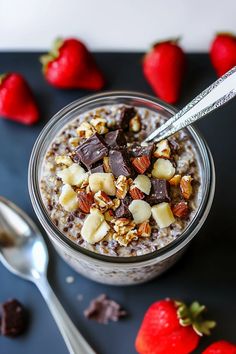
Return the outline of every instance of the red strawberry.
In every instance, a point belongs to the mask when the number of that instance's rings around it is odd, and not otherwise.
[[[215,326],[215,322],[211,321],[203,321],[202,313],[205,309],[205,306],[200,306],[198,302],[194,302],[191,306],[188,307],[183,303],[168,299],[154,303],[150,306],[145,315],[137,336],[135,345],[136,349],[139,354],[189,354],[197,347],[201,334],[210,334],[210,329]]]
[[[227,33],[217,34],[211,45],[210,52],[210,56],[212,64],[215,69],[218,76],[221,76],[229,70],[236,65],[236,38],[234,35]]]
[[[39,111],[31,90],[28,84],[24,78],[20,74],[16,73],[8,73],[0,76],[0,115],[8,119],[12,120],[28,125],[33,124],[38,121],[39,117]]]
[[[236,345],[235,345],[223,340],[222,340],[212,344],[204,350],[202,354],[236,354]]]
[[[82,42],[76,39],[71,38],[64,40],[60,39],[56,40],[52,51],[46,55],[43,55],[40,59],[43,66],[44,75],[49,83],[55,87],[68,89],[75,88],[98,90],[104,86],[104,77],[98,68],[92,55],[91,54]]]
[[[169,103],[174,103],[178,100],[180,93],[181,86],[183,78],[186,65],[186,60],[185,55],[183,51],[178,45],[175,41],[166,41],[154,45],[151,51],[146,54],[143,61],[143,69],[144,75],[154,91],[160,98]]]

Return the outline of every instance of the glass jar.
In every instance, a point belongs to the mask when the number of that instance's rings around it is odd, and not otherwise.
[[[178,260],[189,243],[197,233],[205,221],[210,209],[213,200],[215,185],[215,175],[214,166],[211,154],[206,143],[197,130],[193,126],[186,128],[194,146],[196,152],[201,175],[200,198],[199,206],[193,218],[183,233],[168,245],[151,253],[139,256],[121,257],[114,257],[95,253],[84,248],[75,243],[65,236],[52,222],[43,203],[40,191],[40,179],[42,164],[47,150],[55,137],[69,121],[73,120],[79,115],[96,108],[107,105],[120,104],[139,107],[148,109],[157,113],[166,119],[170,118],[177,111],[173,107],[157,99],[147,95],[133,92],[106,92],[106,93],[94,95],[80,99],[70,104],[57,113],[48,123],[41,132],[34,146],[29,163],[28,186],[31,199],[34,210],[40,222],[44,228],[50,240],[58,252],[67,263],[78,272],[91,279],[101,283],[116,285],[127,285],[145,282],[161,274],[171,266]]]

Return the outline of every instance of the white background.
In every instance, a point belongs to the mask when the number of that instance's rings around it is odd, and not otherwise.
[[[147,50],[151,43],[161,39],[182,36],[182,46],[188,51],[207,51],[212,38],[217,31],[231,31],[236,33],[236,0],[0,0],[0,50],[44,50],[49,48],[54,38],[60,36],[75,36],[85,41],[92,50],[122,50],[126,51]]]

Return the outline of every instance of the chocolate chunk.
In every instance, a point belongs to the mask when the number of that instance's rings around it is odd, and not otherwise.
[[[127,143],[124,134],[121,129],[116,129],[118,130],[108,132],[105,136],[105,141],[108,146],[114,148],[120,147],[121,146],[125,146]]]
[[[152,154],[154,149],[154,144],[153,144],[146,146],[141,146],[137,144],[136,144],[132,146],[131,147],[129,150],[129,155],[132,157],[148,156],[151,161]]]
[[[81,162],[89,169],[90,169],[93,164],[100,160],[105,156],[107,155],[108,151],[106,144],[103,138],[97,133],[94,134],[94,135],[87,139],[76,148],[75,153],[73,159]]]
[[[131,218],[132,216],[131,211],[130,213],[128,206],[129,208],[130,203],[132,202],[132,198],[130,196],[126,196],[125,198],[120,200],[120,205],[115,211],[115,216],[118,218]]]
[[[84,312],[85,317],[92,319],[102,324],[106,324],[110,321],[117,321],[122,317],[126,316],[127,315],[126,311],[122,310],[121,306],[113,300],[108,299],[106,295],[102,294],[95,299],[91,301],[89,306]]]
[[[14,337],[19,335],[25,331],[27,322],[26,319],[26,314],[25,310],[23,306],[18,300],[14,299],[12,299],[2,304],[1,329],[1,334],[5,336],[9,336]]]
[[[166,180],[162,179],[158,179],[154,178],[156,179],[151,179],[151,190],[150,194],[146,197],[146,201],[151,205],[152,205],[163,202],[170,202],[169,189],[169,184]]]
[[[118,127],[124,130],[128,130],[129,128],[129,123],[130,121],[136,114],[137,113],[134,107],[123,107],[121,110],[120,116],[119,116],[117,124],[118,124]]]
[[[94,164],[91,168],[91,170],[90,168],[91,173],[104,173],[103,163],[99,163],[101,162]]]
[[[109,161],[110,167],[112,172],[115,177],[119,177],[121,175],[128,177],[131,176],[132,172],[132,167],[131,167],[127,152],[125,149],[122,149],[118,150],[110,150],[109,153]]]

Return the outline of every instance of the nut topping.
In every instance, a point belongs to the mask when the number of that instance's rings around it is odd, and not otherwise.
[[[144,222],[139,225],[138,232],[138,236],[143,237],[150,237],[151,233],[151,227],[149,223],[145,221],[146,222]]]
[[[128,180],[125,176],[121,175],[120,175],[116,181],[115,183],[116,189],[116,197],[119,199],[124,199],[127,193],[129,188],[129,184]]]
[[[193,179],[190,175],[186,175],[181,178],[180,185],[181,192],[184,198],[188,200],[191,196],[193,191],[191,183]]]
[[[160,157],[169,159],[171,154],[171,150],[167,139],[160,141],[156,146],[156,150],[154,152],[154,157],[158,158]]]
[[[145,196],[143,192],[138,188],[134,185],[133,184],[130,188],[129,192],[133,200],[144,199]]]
[[[90,207],[91,209],[92,205],[94,202],[93,194],[91,192],[89,193],[83,192],[85,191],[80,191],[78,194],[78,206],[81,211],[87,214],[90,212]]]
[[[132,160],[132,164],[137,172],[141,174],[144,174],[145,172],[149,167],[151,163],[149,157],[145,155],[143,156],[137,157]]]
[[[172,211],[174,215],[180,218],[185,218],[187,217],[189,213],[189,209],[188,204],[187,202],[182,201],[176,204],[172,207]]]

